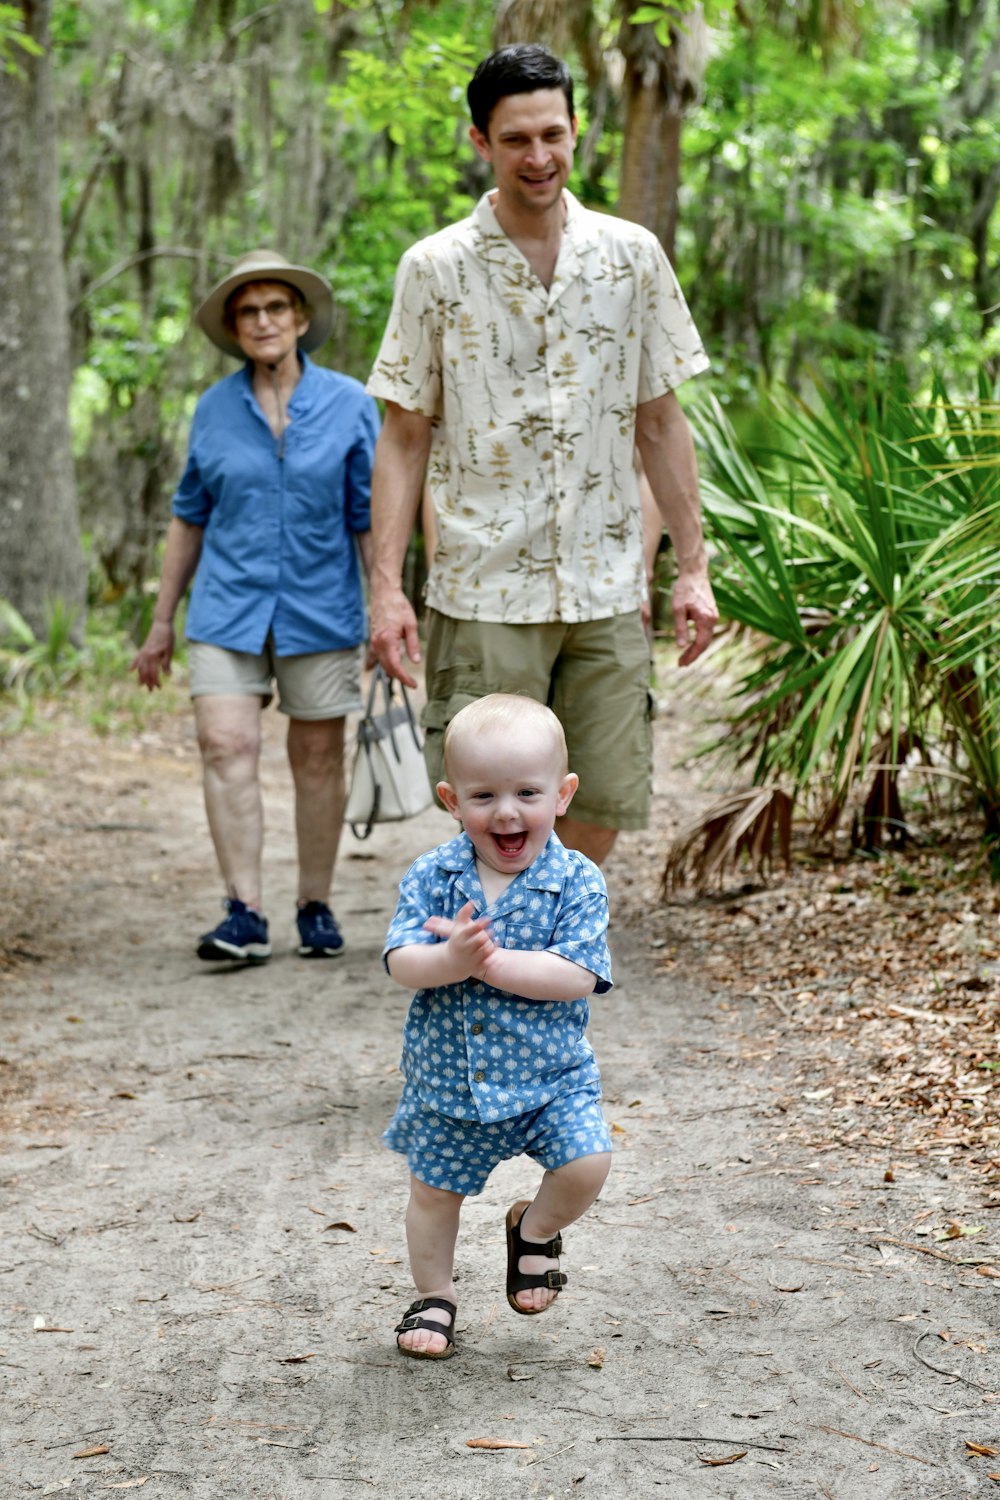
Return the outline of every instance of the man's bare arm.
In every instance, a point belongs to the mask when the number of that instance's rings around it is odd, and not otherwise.
[[[680,665],[688,665],[701,655],[711,642],[718,615],[710,583],[702,529],[697,464],[690,426],[673,392],[638,406],[636,416],[636,440],[653,494],[670,536],[679,568],[673,595],[673,609],[677,640],[681,650]],[[689,627],[694,626],[693,640]]]
[[[411,687],[417,685],[402,663],[400,647],[402,643],[411,662],[421,660],[416,616],[402,589],[403,564],[420,503],[431,440],[432,419],[388,401],[383,424],[376,446],[372,479],[372,521],[373,557],[370,575],[371,599],[371,646],[385,670]]]

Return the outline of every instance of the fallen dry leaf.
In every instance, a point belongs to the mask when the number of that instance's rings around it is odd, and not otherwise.
[[[942,1230],[935,1233],[934,1240],[939,1241],[950,1240],[977,1235],[983,1232],[984,1226],[964,1226],[952,1221]]]
[[[529,1372],[522,1371],[518,1370],[516,1366],[512,1365],[507,1368],[507,1378],[513,1382],[530,1380],[535,1377]]]
[[[700,1462],[707,1466],[724,1466],[732,1464],[747,1456],[747,1450],[742,1450],[731,1455],[719,1458],[706,1458],[697,1454]]]
[[[980,1456],[995,1456],[1000,1454],[1000,1447],[984,1444],[977,1443],[970,1440],[966,1440],[966,1447],[970,1453]]]
[[[471,1448],[494,1450],[509,1449],[530,1449],[532,1444],[511,1439],[480,1437],[468,1439],[466,1445]]]
[[[592,1368],[599,1369],[603,1368],[605,1357],[605,1346],[595,1346],[591,1351],[587,1359],[588,1366]]]
[[[84,1459],[103,1455],[110,1452],[110,1448],[107,1444],[99,1443],[80,1450],[76,1452],[71,1456],[75,1459]]]
[[[1000,1279],[1000,1270],[993,1266],[985,1265],[981,1265],[976,1268],[978,1274],[988,1277]]]
[[[353,1233],[357,1232],[354,1226],[346,1221],[335,1221],[325,1226],[324,1232],[331,1230],[342,1230]],[[375,1250],[369,1253],[377,1254],[383,1252],[379,1250]]]
[[[315,1353],[309,1353],[301,1355],[279,1358],[277,1362],[288,1364],[298,1364],[307,1362],[313,1358],[317,1357]]]

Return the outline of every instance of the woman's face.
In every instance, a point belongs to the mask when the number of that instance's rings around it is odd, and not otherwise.
[[[228,309],[235,337],[246,357],[254,362],[268,366],[278,364],[296,349],[298,339],[309,325],[296,306],[291,289],[281,282],[260,281],[247,283],[234,294]]]

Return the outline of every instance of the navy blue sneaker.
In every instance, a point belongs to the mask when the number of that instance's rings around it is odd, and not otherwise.
[[[224,903],[229,915],[214,930],[200,937],[197,954],[200,959],[209,961],[224,960],[263,963],[271,956],[271,947],[268,936],[267,920],[236,898],[229,898]]]
[[[330,958],[339,956],[343,951],[343,939],[329,906],[319,901],[311,901],[297,911],[297,924],[300,940],[298,955],[308,958]]]

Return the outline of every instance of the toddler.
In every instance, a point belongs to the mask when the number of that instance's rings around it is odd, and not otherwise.
[[[569,769],[562,727],[550,709],[528,697],[493,693],[464,707],[449,724],[444,741],[445,779],[437,794],[465,831],[418,859],[405,876],[383,954],[395,981],[416,992],[406,1019],[402,1059],[404,1090],[384,1140],[407,1157],[411,1182],[406,1227],[412,1277],[418,1296],[396,1329],[399,1352],[413,1358],[442,1359],[455,1353],[454,1253],[463,1199],[482,1190],[492,1169],[504,1159],[527,1154],[545,1171],[534,1199],[515,1201],[506,1216],[508,1303],[517,1314],[538,1315],[549,1307],[568,1280],[559,1267],[560,1231],[592,1206],[609,1172],[611,1143],[600,1105],[600,1078],[586,1033],[589,995],[611,989],[606,885],[598,868],[581,854],[563,847],[553,828],[566,811],[579,782]]]

